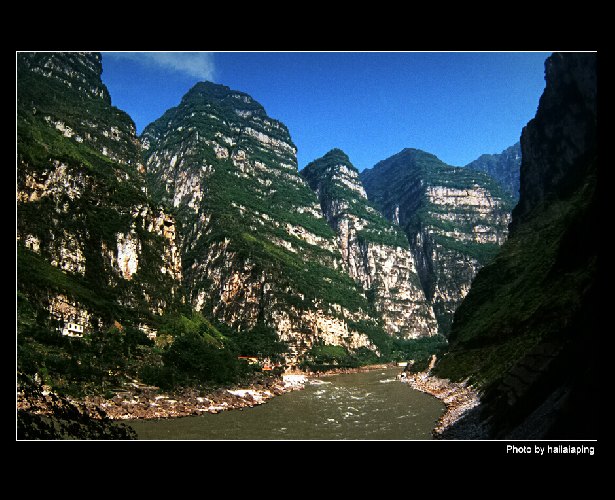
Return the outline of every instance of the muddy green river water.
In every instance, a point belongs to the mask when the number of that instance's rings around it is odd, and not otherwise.
[[[431,430],[444,410],[444,404],[430,396],[412,389],[394,378],[400,370],[395,368],[375,370],[362,373],[336,375],[309,380],[304,390],[290,392],[272,399],[266,404],[241,410],[233,410],[199,416],[168,419],[132,421],[128,422],[136,431],[140,439],[182,440],[417,440],[432,439]]]

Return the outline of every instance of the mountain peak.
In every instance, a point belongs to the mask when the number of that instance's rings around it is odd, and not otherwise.
[[[63,84],[66,88],[81,94],[81,98],[87,98],[93,97],[104,100],[107,105],[111,103],[109,92],[101,80],[102,70],[102,57],[100,53],[81,52],[77,53],[61,53],[21,52],[18,58],[18,72],[22,78],[28,78],[28,74],[43,76],[53,81]],[[51,91],[47,89],[43,93]]]
[[[313,190],[317,191],[334,189],[338,192],[336,197],[351,198],[358,196],[362,198],[367,198],[359,177],[359,172],[354,166],[345,152],[338,148],[334,148],[328,152],[322,157],[311,162],[301,171],[301,174]]]
[[[320,158],[314,160],[307,165],[304,169],[307,173],[315,169],[319,171],[319,175],[323,175],[325,171],[330,174],[335,171],[339,171],[341,167],[345,167],[350,170],[358,174],[358,169],[353,164],[347,154],[342,150],[338,148],[333,148]]]
[[[371,168],[367,168],[363,170],[361,175],[369,178],[373,172],[378,171],[379,175],[391,172],[407,172],[415,170],[418,168],[427,167],[431,165],[446,166],[446,164],[435,155],[419,149],[413,148],[404,148],[399,152],[386,159],[379,162]]]
[[[325,159],[331,159],[339,162],[347,166],[354,168],[347,154],[342,150],[338,148],[333,148],[322,157]]]
[[[199,96],[224,97],[231,92],[230,87],[220,84],[215,83],[210,81],[201,81],[193,85],[184,96],[182,100],[186,99],[190,99]]]
[[[445,163],[433,154],[420,149],[414,148],[405,148],[393,157],[397,157],[407,159],[405,160],[411,159],[416,161],[418,160],[427,159],[441,163]]]
[[[182,104],[197,103],[210,103],[214,102],[218,105],[229,108],[256,111],[264,115],[265,111],[263,107],[249,95],[244,92],[234,90],[227,86],[209,81],[203,81],[195,84],[182,98]]]

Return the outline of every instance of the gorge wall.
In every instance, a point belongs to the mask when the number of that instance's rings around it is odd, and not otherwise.
[[[434,372],[441,377],[469,381],[482,392],[481,404],[449,430],[443,437],[529,439],[597,439],[599,394],[598,387],[599,332],[604,328],[599,323],[599,295],[597,287],[599,223],[597,204],[597,91],[596,53],[554,53],[545,63],[546,86],[535,117],[523,129],[521,140],[522,156],[519,203],[513,211],[509,238],[495,259],[478,273],[467,296],[457,310],[450,337],[450,351],[435,365]]]
[[[139,141],[136,136],[134,124],[127,114],[112,106],[109,94],[101,79],[102,66],[100,53],[19,53],[17,57],[17,230],[18,298],[49,314],[52,326],[78,336],[116,322],[133,325],[151,333],[151,323],[174,302],[180,302],[181,261],[175,238],[175,219],[158,205],[151,203],[147,195]]]

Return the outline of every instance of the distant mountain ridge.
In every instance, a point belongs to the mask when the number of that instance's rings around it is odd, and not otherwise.
[[[487,173],[497,181],[505,191],[517,201],[519,197],[519,186],[521,159],[521,146],[519,141],[515,144],[507,148],[499,154],[484,154],[475,160],[467,164],[465,168]]]

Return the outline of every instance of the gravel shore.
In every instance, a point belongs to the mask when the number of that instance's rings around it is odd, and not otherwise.
[[[431,395],[441,400],[446,406],[446,410],[440,418],[432,432],[435,438],[443,438],[443,435],[448,428],[458,421],[472,409],[479,405],[480,401],[478,393],[465,382],[458,383],[449,381],[448,379],[441,379],[430,374],[432,368],[435,360],[434,358],[429,368],[425,371],[414,374],[406,373],[406,378],[401,380],[413,388]]]
[[[161,393],[158,388],[135,383],[129,384],[126,391],[118,392],[112,399],[105,399],[99,396],[86,398],[83,402],[87,405],[98,406],[112,419],[119,420],[172,418],[207,413],[218,413],[225,410],[245,408],[263,404],[273,397],[295,390],[304,389],[305,377],[296,375],[261,380],[243,387],[220,388],[208,391],[200,391],[196,389],[186,389],[178,392],[168,393]]]

